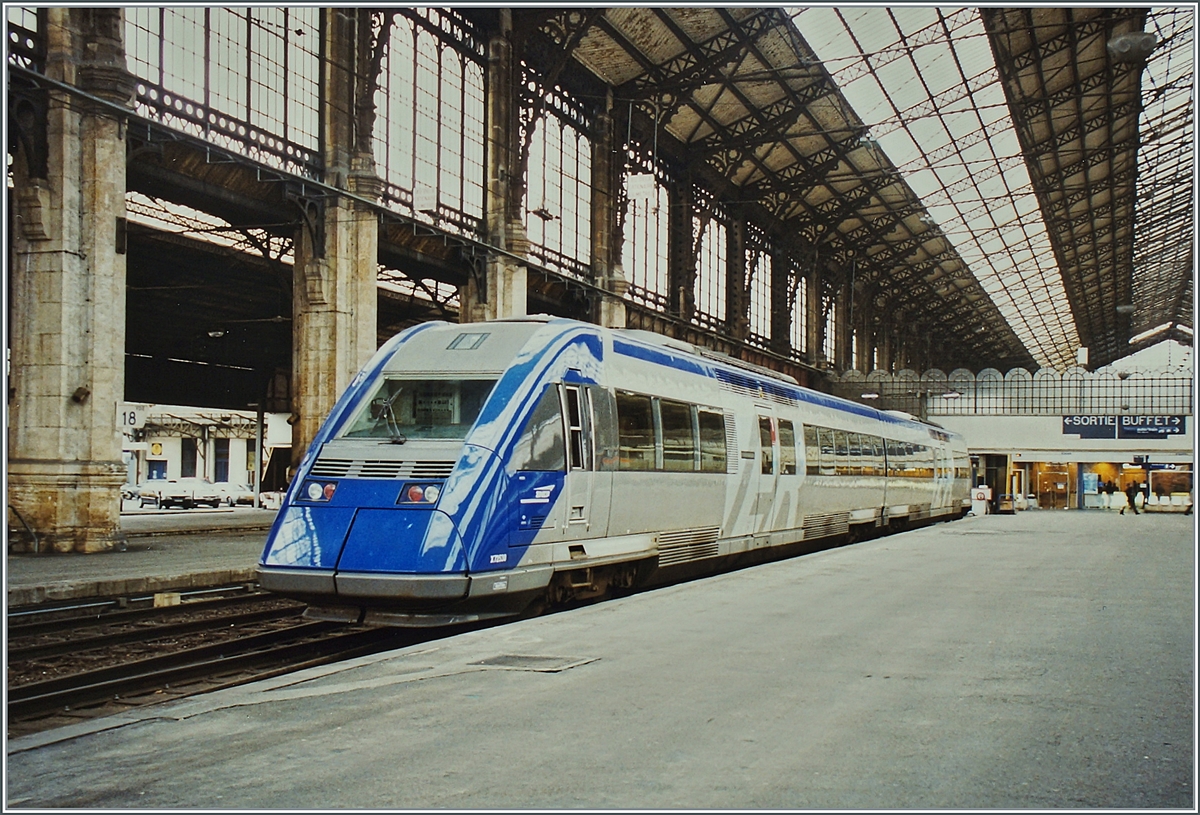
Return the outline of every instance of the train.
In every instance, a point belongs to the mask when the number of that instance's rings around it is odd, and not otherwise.
[[[691,343],[637,329],[614,329],[544,314],[476,323],[426,322],[406,329],[385,342],[340,396],[295,470],[255,571],[261,588],[306,602],[307,617],[379,626],[430,627],[522,616],[700,574],[962,516],[969,510],[969,456],[962,436],[904,413],[886,411],[800,386],[794,378]]]

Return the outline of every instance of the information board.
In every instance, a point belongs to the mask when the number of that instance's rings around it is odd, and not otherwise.
[[[1116,438],[1118,416],[1101,416],[1067,415],[1062,417],[1062,434],[1067,435],[1077,435],[1082,439],[1112,439]]]
[[[1165,439],[1175,435],[1183,435],[1186,431],[1186,416],[1120,416],[1118,426],[1118,438],[1125,439]]]
[[[1139,439],[1143,440],[1164,439],[1186,433],[1186,416],[1113,416],[1063,415],[1062,420],[1062,434],[1067,435],[1076,435],[1082,439]]]

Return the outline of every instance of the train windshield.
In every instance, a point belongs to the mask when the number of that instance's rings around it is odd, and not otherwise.
[[[377,439],[402,444],[409,439],[437,439],[460,440],[466,437],[496,383],[496,379],[408,379],[396,377],[385,377],[377,383],[373,395],[363,403],[352,420],[340,434],[342,438]]]

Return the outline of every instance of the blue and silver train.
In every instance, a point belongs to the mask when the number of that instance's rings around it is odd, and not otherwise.
[[[962,437],[903,414],[882,411],[801,387],[793,379],[683,342],[639,330],[618,330],[542,315],[474,324],[426,323],[407,329],[384,344],[343,393],[300,463],[269,536],[257,572],[262,588],[309,602],[308,616],[381,625],[433,626],[512,616],[730,565],[820,548],[835,542],[963,515],[969,506],[968,453]]]

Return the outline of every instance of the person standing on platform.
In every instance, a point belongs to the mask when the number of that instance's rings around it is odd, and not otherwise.
[[[1132,510],[1134,515],[1139,515],[1135,502],[1135,500],[1140,490],[1137,482],[1131,482],[1124,490],[1128,503],[1128,508]],[[1121,516],[1126,512],[1124,506],[1120,511]]]
[[[1106,490],[1108,498],[1108,505],[1110,509],[1116,507],[1116,502],[1115,495],[1118,491],[1114,480],[1108,480]]]

